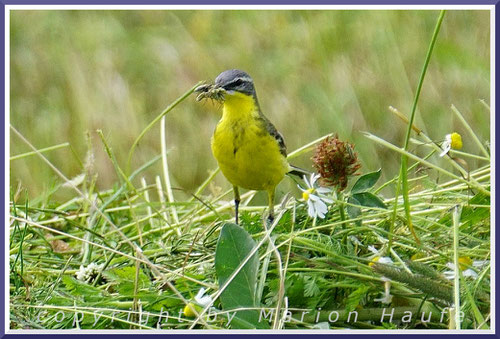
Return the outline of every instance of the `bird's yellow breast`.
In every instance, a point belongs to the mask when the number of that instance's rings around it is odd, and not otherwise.
[[[275,138],[270,135],[259,119],[260,115],[259,109],[253,97],[239,93],[226,96],[223,108],[223,114],[214,132],[211,145],[213,154],[217,161],[221,170],[231,184],[247,189],[258,190],[266,190],[273,189],[283,178],[289,168],[286,158],[281,154],[279,145]]]

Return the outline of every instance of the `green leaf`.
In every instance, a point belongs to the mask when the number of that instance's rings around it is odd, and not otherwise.
[[[375,195],[371,193],[367,192],[363,192],[361,193],[353,194],[352,197],[356,199],[359,203],[359,204],[363,206],[370,207],[387,208],[387,207],[382,200]]]
[[[368,173],[361,176],[359,178],[353,186],[351,190],[352,194],[364,192],[368,191],[369,189],[373,187],[380,177],[381,173],[381,168],[377,171]]]
[[[462,211],[461,220],[460,231],[470,233],[468,232],[472,232],[467,228],[474,227],[480,224],[489,223],[490,209],[490,198],[481,192],[480,192],[470,199],[469,204],[472,205],[482,205],[486,207],[473,207],[466,205],[464,206]],[[446,213],[438,222],[445,225],[451,226],[452,222],[450,213]]]
[[[320,290],[316,283],[316,279],[312,277],[308,276],[304,276],[305,287],[304,290],[304,296],[307,297],[314,297],[320,294]]]
[[[352,311],[357,307],[370,288],[370,287],[366,285],[362,285],[359,287],[351,293],[349,295],[346,300],[346,304],[345,309],[348,313]]]
[[[122,267],[104,271],[103,274],[108,280],[119,283],[128,282],[134,284],[135,282],[136,271],[136,267],[132,266],[128,266],[126,267]],[[144,288],[149,287],[150,281],[146,274],[139,268],[138,282],[139,288]]]
[[[218,279],[219,289],[224,285],[256,245],[254,241],[251,237],[244,229],[237,225],[232,223],[227,223],[223,225],[217,245],[215,256],[215,268]],[[258,303],[255,299],[258,268],[259,264],[258,259],[258,253],[256,252],[241,269],[224,290],[220,296],[220,300],[225,311],[229,310],[248,307],[248,308],[257,307]],[[255,310],[244,310],[236,312],[236,316],[245,322],[236,323],[232,323],[232,327],[237,326],[240,328],[266,328],[267,323],[264,321],[259,322],[259,311]]]
[[[85,300],[90,301],[95,301],[99,300],[103,298],[103,292],[101,289],[92,286],[86,282],[81,281],[71,276],[63,275],[62,280],[66,288],[72,295],[84,297]]]
[[[360,216],[362,212],[360,207],[356,206],[347,205],[346,209],[350,219],[354,219]],[[355,198],[351,196],[352,197],[349,197],[347,201],[349,204],[356,205],[360,205],[360,202]],[[362,222],[362,220],[357,220],[355,221],[356,225],[361,226]]]
[[[135,289],[135,282],[136,270],[135,266],[126,266],[128,267],[113,268],[115,269],[104,271],[103,276],[108,280],[114,284],[117,291],[123,296],[133,296]],[[147,288],[151,285],[150,281],[146,274],[140,269],[139,271],[138,288],[139,290]]]

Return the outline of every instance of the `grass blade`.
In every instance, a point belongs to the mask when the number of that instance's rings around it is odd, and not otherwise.
[[[171,104],[162,112],[141,132],[132,145],[128,155],[127,166],[127,173],[130,173],[131,160],[136,147],[140,141],[149,130],[159,121],[174,108],[183,101],[190,95],[194,92],[194,91],[202,82],[200,81],[191,88],[180,97]]]
[[[415,98],[413,103],[404,144],[404,151],[408,149],[409,142],[413,124],[415,117],[416,109],[425,76],[438,34],[445,14],[445,10],[442,10],[438,18],[428,50],[415,95]],[[411,232],[418,244],[420,244],[420,241],[414,230],[411,218],[409,197],[408,178],[408,158],[404,153],[401,159],[400,182],[398,185],[402,184],[402,191],[407,222]]]

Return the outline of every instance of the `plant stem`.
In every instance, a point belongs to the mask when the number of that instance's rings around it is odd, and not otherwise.
[[[41,153],[51,151],[70,146],[71,145],[67,142],[41,149],[40,149],[37,151]],[[37,154],[37,152],[33,151],[29,152],[28,152],[12,156],[8,159],[11,161],[19,159],[33,155]]]
[[[129,152],[128,157],[126,171],[128,173],[130,173],[131,167],[132,156],[138,144],[145,134],[158,122],[167,114],[174,108],[183,101],[190,95],[194,92],[194,90],[202,83],[201,81],[196,84],[170,105],[151,122],[139,135],[134,142]]]
[[[459,254],[459,230],[460,222],[462,207],[458,204],[454,209],[452,214],[453,224],[453,249],[455,270],[454,283],[454,299],[455,321],[455,329],[460,330],[461,325],[460,322],[460,307],[461,309],[460,300],[460,276],[459,269],[460,271]]]
[[[341,221],[343,221],[341,225],[344,230],[346,223],[345,207],[344,198],[342,191],[337,191],[337,197],[338,205]]]
[[[416,109],[423,83],[423,82],[434,46],[445,14],[445,10],[442,10],[438,18],[430,44],[428,49],[423,68],[421,73],[414,100],[407,129],[404,146],[404,151],[408,150],[409,141],[416,112]],[[407,155],[403,154],[401,160],[401,167],[400,174],[405,211],[408,226],[417,243],[421,244],[419,239],[414,231],[411,218],[410,207],[408,192],[409,191],[408,184],[407,167],[408,169],[408,159]]]

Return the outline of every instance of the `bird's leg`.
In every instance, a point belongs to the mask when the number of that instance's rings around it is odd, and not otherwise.
[[[269,224],[273,224],[272,223],[274,220],[274,200],[275,192],[274,188],[268,191],[268,200],[269,208],[267,220]]]
[[[235,207],[235,222],[238,226],[239,225],[239,221],[238,214],[240,199],[239,190],[237,186],[233,186],[234,197]]]

